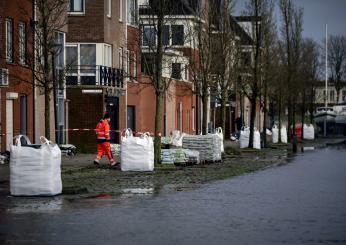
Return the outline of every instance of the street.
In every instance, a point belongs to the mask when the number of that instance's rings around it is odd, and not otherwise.
[[[149,188],[128,190],[122,195],[115,197],[105,195],[92,198],[69,199],[63,196],[51,198],[24,198],[12,197],[6,206],[0,205],[0,244],[161,244],[346,244],[346,160],[345,144],[306,152],[288,159],[288,163],[253,173],[205,184],[199,188],[171,193],[159,192]]]

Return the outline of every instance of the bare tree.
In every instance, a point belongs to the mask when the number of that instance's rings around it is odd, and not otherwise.
[[[341,35],[331,35],[328,39],[328,58],[329,66],[331,73],[331,79],[334,83],[334,85],[336,90],[336,94],[337,104],[339,101],[339,94],[342,88],[342,80],[344,77],[346,73],[346,37]]]
[[[237,31],[236,27],[237,23],[230,15],[233,9],[234,1],[232,0],[226,0],[221,2],[218,9],[214,9],[215,13],[214,15],[215,31],[213,32],[212,67],[213,78],[214,78],[216,82],[214,92],[217,97],[220,101],[221,117],[222,123],[221,123],[223,131],[225,131],[226,125],[226,104],[229,99],[228,93],[231,88],[235,89],[235,82],[238,75],[238,66],[240,51],[240,42],[236,32]]]
[[[57,35],[57,31],[61,30],[66,26],[67,20],[67,10],[68,0],[34,0],[34,6],[37,18],[33,24],[33,29],[35,50],[30,54],[28,54],[28,60],[33,70],[35,85],[44,96],[45,106],[44,105],[45,136],[50,139],[50,106],[52,93],[55,87],[54,74],[55,71],[53,66],[55,57],[62,51],[62,44],[58,42]],[[32,13],[23,13],[29,15]]]
[[[250,102],[251,106],[250,111],[250,127],[249,148],[253,147],[254,136],[254,132],[256,116],[256,110],[258,99],[260,95],[262,74],[261,65],[262,67],[262,50],[264,34],[263,33],[264,28],[262,27],[263,19],[268,15],[269,11],[270,1],[266,0],[248,0],[245,14],[251,16],[252,16],[253,20],[251,24],[251,37],[253,40],[252,50],[253,62],[251,62],[249,69],[249,73],[250,75],[247,80],[245,80],[243,84],[244,88],[243,91],[248,98]]]

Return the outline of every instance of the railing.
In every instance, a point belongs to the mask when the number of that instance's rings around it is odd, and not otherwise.
[[[80,66],[78,67],[70,67],[67,72],[66,77],[66,85],[84,86],[85,85],[101,86],[116,87],[123,88],[124,83],[123,82],[124,77],[124,73],[122,69],[115,68],[103,66]]]

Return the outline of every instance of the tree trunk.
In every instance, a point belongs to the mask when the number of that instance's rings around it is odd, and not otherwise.
[[[154,148],[154,160],[155,164],[160,164],[161,162],[161,125],[162,119],[161,121],[162,115],[162,96],[160,93],[156,93],[156,102],[155,121],[155,129]]]
[[[281,135],[282,121],[281,114],[282,116],[282,99],[281,94],[282,96],[281,89],[280,87],[279,99],[278,112],[278,134],[279,132],[278,138],[278,142],[281,143],[282,143],[281,139]]]
[[[207,126],[208,122],[208,97],[204,92],[202,96],[203,108],[203,112],[202,129],[202,134],[205,135],[208,133],[208,124]]]
[[[256,103],[257,95],[254,91],[254,93],[251,98],[250,102],[251,102],[250,120],[250,129],[249,144],[248,148],[253,148],[254,144],[253,145],[254,137],[255,120],[256,116]]]
[[[45,85],[45,90],[44,94],[45,106],[44,110],[45,124],[45,137],[50,140],[51,136],[50,138],[50,90],[48,86],[48,82],[46,80]]]
[[[292,133],[292,104],[290,96],[289,97],[287,103],[287,109],[288,113],[287,118],[287,131],[288,135],[287,136],[288,142],[290,142]]]
[[[302,135],[302,139],[304,139],[304,131],[305,115],[305,100],[306,102],[305,95],[305,90],[303,91],[302,102],[302,106],[301,110],[302,108],[301,115],[301,120],[302,130],[301,128]]]
[[[267,144],[266,138],[267,122],[267,83],[265,80],[264,85],[264,100],[263,115],[264,113],[263,120],[263,147],[266,148]]]
[[[221,93],[221,118],[222,122],[221,126],[223,131],[224,134],[226,130],[226,104],[228,97],[228,93],[227,89],[224,89]]]

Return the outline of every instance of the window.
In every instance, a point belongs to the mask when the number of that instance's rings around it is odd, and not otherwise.
[[[119,48],[119,68],[122,69],[123,67],[123,57],[124,59],[123,54],[123,48]]]
[[[173,25],[171,26],[172,36],[172,45],[184,45],[184,26],[182,25]]]
[[[27,123],[26,119],[27,115],[26,101],[26,97],[25,95],[21,95],[20,98],[20,134],[26,135],[27,133]]]
[[[108,67],[112,67],[112,47],[111,45],[107,45],[107,43],[104,47],[104,65]]]
[[[163,28],[162,40],[162,44],[165,46],[168,46],[170,43],[170,29],[169,27],[171,26],[167,25],[164,25]]]
[[[172,78],[176,79],[180,79],[182,78],[181,75],[181,64],[179,63],[172,63],[172,75],[171,73]]]
[[[128,17],[127,15],[128,20],[128,24],[133,25],[138,25],[138,5],[137,0],[128,0]]]
[[[110,19],[111,15],[111,1],[113,0],[107,0],[106,7],[106,9],[107,17],[109,17]]]
[[[25,23],[21,22],[19,24],[19,60],[20,64],[26,64],[26,27]]]
[[[12,63],[13,61],[13,20],[9,18],[7,18],[6,21],[6,61]]]
[[[128,77],[129,77],[130,73],[130,62],[129,51],[127,50],[125,50],[124,55],[124,63],[123,61],[124,66],[125,76]]]
[[[342,93],[342,101],[346,101],[346,90],[343,90]]]
[[[131,60],[132,64],[132,76],[135,80],[137,76],[137,59],[136,54],[137,53],[133,52],[132,57],[132,62]]]
[[[74,45],[68,45],[66,48],[66,60],[67,72],[66,83],[69,85],[75,85],[79,84],[86,85],[96,85],[96,44],[76,44]]]
[[[149,54],[142,54],[141,57],[141,72],[146,75],[153,75],[154,69],[154,62],[155,60],[153,56]]]
[[[156,34],[155,27],[153,26],[144,26],[143,29],[143,46],[154,46],[156,43],[156,39],[155,32]]]
[[[85,1],[83,0],[70,0],[69,3],[69,12],[72,13],[84,13],[85,11],[85,3],[84,5]]]
[[[64,84],[63,85],[64,77],[64,70],[65,64],[64,60],[65,56],[64,48],[65,44],[65,33],[56,31],[54,34],[55,34],[55,45],[54,58],[54,62],[56,73],[56,78],[58,82],[58,88],[63,88]]]
[[[330,93],[330,101],[333,102],[334,102],[335,98],[334,90],[331,90]]]
[[[119,0],[119,21],[122,22],[123,20],[123,0]]]

